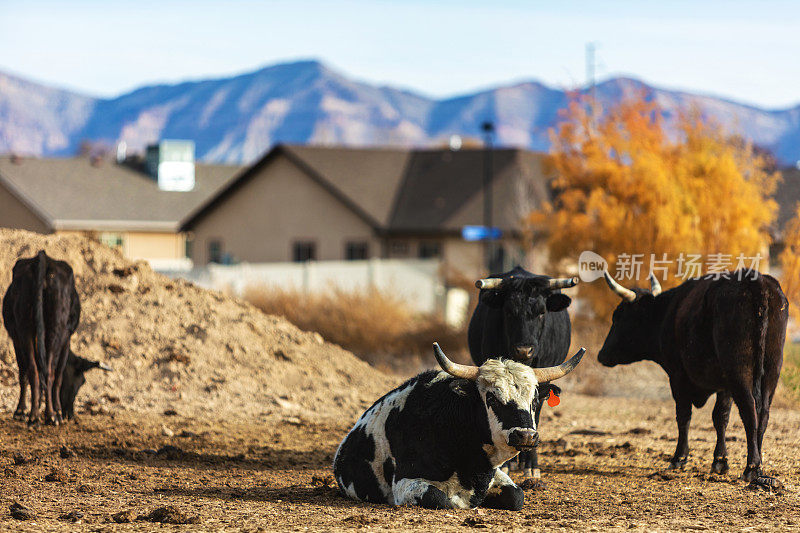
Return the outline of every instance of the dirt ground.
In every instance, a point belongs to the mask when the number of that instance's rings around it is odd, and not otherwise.
[[[10,410],[0,415],[0,529],[89,531],[120,530],[160,530],[164,525],[151,522],[153,510],[170,506],[175,508],[154,518],[182,522],[185,530],[340,530],[357,528],[379,530],[460,530],[486,527],[497,530],[785,530],[800,529],[800,499],[798,495],[800,412],[774,408],[764,446],[767,469],[786,484],[784,495],[749,490],[737,478],[745,464],[744,432],[738,417],[733,415],[729,436],[730,475],[709,475],[714,438],[710,405],[695,414],[691,435],[692,452],[686,470],[673,474],[663,470],[674,447],[673,405],[666,401],[601,398],[565,394],[560,407],[545,410],[542,426],[543,489],[527,492],[524,510],[517,512],[487,510],[433,511],[356,503],[341,497],[333,487],[330,464],[338,442],[354,422],[269,424],[237,420],[219,421],[190,416],[141,415],[123,411],[94,415],[84,414],[77,423],[58,428],[26,429],[22,423],[11,421]],[[13,520],[9,508],[18,502],[34,513],[30,520]],[[174,437],[164,436],[164,425],[174,432]]]
[[[685,471],[676,473],[663,471],[675,445],[674,409],[663,372],[650,363],[606,370],[598,367],[591,347],[586,359],[565,382],[561,406],[545,409],[541,426],[544,488],[527,492],[523,511],[438,511],[360,504],[339,496],[331,475],[331,461],[337,445],[364,409],[403,378],[377,371],[347,351],[241,301],[156,274],[144,263],[128,263],[119,254],[85,238],[41,235],[0,229],[0,291],[5,292],[15,260],[45,248],[50,256],[71,262],[84,312],[71,346],[82,356],[105,361],[116,369],[112,374],[92,370],[75,404],[79,419],[64,426],[32,429],[10,419],[17,395],[16,363],[4,329],[0,329],[0,531],[211,530],[461,530],[469,527],[502,530],[665,530],[688,529],[739,530],[800,530],[800,499],[798,495],[800,411],[774,407],[764,446],[765,467],[787,486],[783,494],[750,491],[738,478],[745,462],[744,432],[735,413],[729,434],[730,476],[709,476],[714,437],[710,405],[695,414],[691,435],[692,455]],[[604,393],[604,397],[580,395],[578,391]]]

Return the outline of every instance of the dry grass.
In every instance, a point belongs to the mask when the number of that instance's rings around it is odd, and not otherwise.
[[[453,360],[464,363],[471,363],[467,342],[466,328],[455,330],[449,327],[439,318],[414,312],[402,301],[390,293],[372,290],[355,292],[333,289],[321,294],[307,294],[300,291],[261,287],[250,287],[245,293],[245,299],[266,313],[284,317],[301,329],[320,333],[325,340],[340,345],[380,370],[408,376],[435,365],[431,347],[432,341],[438,341]],[[579,367],[559,384],[568,390],[592,396],[625,395],[648,398],[661,398],[669,394],[665,390],[667,381],[662,371],[653,364],[622,365],[613,369],[605,368],[597,362],[597,354],[608,331],[609,326],[573,316],[571,354],[581,346],[587,347],[587,354]]]
[[[432,341],[438,341],[453,360],[471,364],[468,348],[466,328],[455,330],[449,327],[438,317],[415,313],[401,300],[389,293],[373,290],[352,292],[333,288],[325,293],[313,294],[261,286],[249,288],[245,293],[245,299],[266,313],[284,317],[301,329],[320,333],[325,340],[342,346],[375,367],[385,371],[407,375],[435,366],[431,348]],[[603,396],[619,387],[618,379],[608,380],[614,375],[596,361],[597,353],[605,338],[608,327],[576,316],[573,320],[572,353],[580,346],[586,346],[588,353],[575,372],[565,379],[563,385],[573,391],[593,396]],[[631,373],[630,369],[621,369],[622,374]]]
[[[800,345],[791,342],[787,340],[784,350],[784,361],[780,380],[774,402],[777,407],[791,407],[795,408],[800,406]]]
[[[251,287],[245,293],[245,299],[266,313],[284,317],[301,329],[320,333],[325,340],[340,345],[381,370],[409,374],[433,365],[431,342],[438,341],[454,360],[467,361],[469,357],[466,342],[466,330],[455,330],[449,327],[438,317],[415,313],[401,300],[391,294],[375,290],[359,291],[345,291],[334,288],[325,293],[309,294],[294,290],[286,290],[264,287]]]

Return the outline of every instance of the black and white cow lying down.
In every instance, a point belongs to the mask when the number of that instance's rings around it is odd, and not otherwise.
[[[518,511],[523,505],[524,493],[499,467],[522,451],[537,446],[539,439],[531,412],[538,401],[537,392],[538,384],[559,379],[573,370],[586,351],[582,348],[568,361],[556,367],[534,368],[511,360],[491,359],[479,367],[452,363],[435,343],[436,358],[443,371],[427,371],[416,376],[382,397],[363,414],[339,446],[334,459],[334,475],[342,493],[356,500],[397,505],[420,505],[427,508],[472,508],[480,506]]]

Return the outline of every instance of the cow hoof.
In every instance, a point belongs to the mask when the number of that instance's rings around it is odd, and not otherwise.
[[[16,420],[20,421],[24,421],[26,417],[24,411],[15,411],[13,414],[13,419]]]
[[[711,472],[715,474],[719,474],[721,475],[726,473],[729,471],[729,467],[726,456],[721,458],[715,458],[712,464],[711,468]]]
[[[27,426],[30,428],[37,428],[41,425],[40,421],[38,417],[32,417],[27,420]]]
[[[684,457],[682,458],[672,458],[668,467],[668,470],[682,470],[685,468],[688,458]]]
[[[747,466],[741,477],[741,479],[747,482],[751,482],[757,478],[762,477],[762,473],[760,467]]]
[[[45,426],[58,426],[58,423],[56,419],[52,417],[48,416],[46,416],[44,422]]]

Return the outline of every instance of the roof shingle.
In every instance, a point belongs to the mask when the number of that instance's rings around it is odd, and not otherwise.
[[[183,229],[189,229],[218,203],[248,180],[255,178],[260,169],[282,153],[288,157],[366,219],[380,232],[414,232],[457,231],[465,224],[483,224],[482,192],[483,188],[485,150],[467,149],[452,151],[448,149],[354,148],[278,145],[185,221]],[[518,229],[519,213],[514,207],[519,193],[519,177],[527,177],[532,185],[528,191],[535,207],[548,199],[549,191],[541,166],[542,154],[516,149],[497,149],[493,153],[494,224],[506,230]]]
[[[86,158],[47,159],[0,157],[0,183],[25,202],[54,230],[113,229],[161,231],[179,231],[180,220],[233,179],[241,167],[234,166],[196,164],[196,186],[191,192],[161,191],[155,181],[145,174],[126,166],[104,161],[101,165],[94,165]]]

